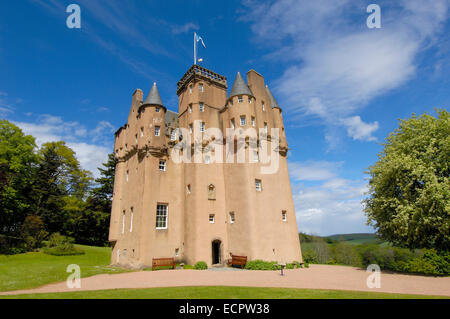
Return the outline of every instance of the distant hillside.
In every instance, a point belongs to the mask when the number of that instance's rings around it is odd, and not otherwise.
[[[384,241],[377,238],[375,234],[367,233],[354,233],[352,234],[338,234],[325,237],[331,240],[341,242],[345,242],[351,244],[357,245],[358,244],[380,244],[384,243]]]

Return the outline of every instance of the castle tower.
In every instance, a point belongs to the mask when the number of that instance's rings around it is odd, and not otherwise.
[[[133,95],[127,123],[115,133],[115,153],[117,160],[109,239],[113,244],[112,263],[135,268],[150,266],[153,258],[174,257],[176,261],[191,264],[203,260],[209,265],[224,265],[231,254],[247,256],[249,260],[256,259],[273,260],[286,262],[301,261],[301,254],[286,158],[287,146],[281,109],[261,75],[252,69],[247,74],[247,84],[238,71],[229,95],[227,95],[227,78],[212,71],[194,64],[177,83],[177,94],[179,98],[178,113],[168,110],[164,104],[155,82],[144,101],[143,91],[138,88]],[[271,162],[263,162],[264,150],[259,147],[263,141],[267,141]],[[172,155],[178,150],[186,161],[181,161]],[[275,169],[268,174],[263,170],[274,163]],[[272,129],[280,129],[279,137],[272,134]],[[276,146],[276,157],[270,152],[272,145]]]

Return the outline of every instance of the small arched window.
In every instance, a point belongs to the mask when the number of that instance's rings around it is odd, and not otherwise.
[[[208,200],[216,200],[216,190],[214,185],[212,184],[211,183],[208,187]]]

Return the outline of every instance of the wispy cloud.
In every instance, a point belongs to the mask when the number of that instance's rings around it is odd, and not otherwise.
[[[365,26],[367,15],[364,3],[347,0],[326,1],[322,0],[314,1],[282,0],[276,2],[264,3],[253,1],[243,1],[247,8],[244,19],[250,22],[253,31],[261,43],[270,43],[271,48],[280,48],[270,52],[266,58],[283,62],[286,67],[282,75],[275,83],[275,89],[288,111],[299,116],[308,116],[322,119],[326,126],[345,126],[350,137],[360,140],[371,141],[377,140],[373,135],[378,128],[378,123],[365,123],[356,113],[366,106],[374,98],[399,87],[414,76],[417,68],[417,54],[435,44],[447,15],[449,0],[436,0],[426,4],[419,0],[400,0],[394,5],[387,1],[378,1],[382,8],[382,29],[369,29]]]
[[[110,146],[113,127],[109,122],[103,121],[99,122],[95,129],[90,130],[78,122],[74,121],[65,121],[60,117],[49,115],[39,115],[34,121],[12,121],[18,126],[27,134],[34,136],[39,146],[47,142],[65,141],[69,147],[73,149],[82,167],[92,172],[97,177],[99,173],[97,168],[107,160],[107,156],[111,151]]]
[[[197,24],[190,22],[183,25],[173,25],[172,28],[172,33],[175,34],[179,34],[186,33],[192,30],[199,30],[199,26]]]

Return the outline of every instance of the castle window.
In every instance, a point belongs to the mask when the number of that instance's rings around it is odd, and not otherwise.
[[[233,224],[235,221],[235,214],[234,212],[230,212],[229,215],[229,220],[230,224]]]
[[[250,96],[248,99],[248,103],[251,104],[252,103],[252,99]]]
[[[205,124],[206,123],[202,122],[200,124],[200,132],[204,132],[205,130]]]
[[[246,124],[246,116],[241,116],[240,119],[240,124],[241,126],[245,126]]]
[[[174,128],[171,132],[171,141],[175,141],[176,139],[176,131]]]
[[[205,104],[201,103],[199,105],[199,110],[200,112],[204,112],[204,105]]]
[[[262,181],[258,179],[255,179],[255,187],[256,191],[257,191],[261,192],[262,190]]]
[[[129,178],[129,172],[127,169],[126,174],[126,182],[128,182]]]
[[[233,102],[231,98],[229,101],[229,106],[232,107],[233,106]]]
[[[256,126],[256,122],[255,117],[252,116],[251,119],[251,123],[254,128]]]
[[[125,149],[127,152],[128,147],[127,143],[126,145],[125,143]]]
[[[191,124],[189,124],[189,131],[192,135],[193,131],[193,125]]]
[[[214,185],[212,184],[211,183],[208,187],[208,200],[216,200],[216,189]]]
[[[125,230],[125,224],[126,212],[124,209],[122,216],[122,229],[121,233],[124,234]]]
[[[199,84],[199,92],[203,92],[204,91],[203,84]]]
[[[155,110],[156,113],[159,113],[160,111],[160,107],[156,107]]]
[[[283,210],[282,213],[282,221],[286,222],[287,220],[287,212]]]
[[[166,161],[164,160],[160,160],[159,163],[159,170],[162,171],[166,171]]]
[[[179,255],[179,250],[177,247],[175,250],[175,257],[178,257]]]
[[[159,204],[157,205],[156,218],[156,229],[167,229],[168,215],[168,205],[166,204]]]
[[[262,111],[265,111],[265,104],[266,103],[262,102]]]
[[[133,207],[131,207],[130,220],[130,232],[134,231],[133,230],[133,220],[134,216]]]
[[[186,188],[186,193],[189,195],[191,192],[191,186],[189,183]]]
[[[192,114],[192,104],[190,104],[188,108],[190,114],[191,112]]]
[[[268,126],[266,122],[264,122],[264,133],[266,133],[267,135],[268,131]]]
[[[209,155],[205,155],[205,164],[210,164],[210,156]]]
[[[143,137],[144,135],[144,129],[142,126],[140,129],[140,136]]]
[[[259,155],[257,150],[254,150],[253,153],[253,160],[254,162],[258,162],[259,160]]]
[[[235,123],[234,119],[231,119],[231,128],[234,129],[235,127]]]
[[[191,84],[189,87],[189,92],[191,95],[193,91],[193,87]]]
[[[155,130],[154,133],[155,131],[155,136],[160,136],[160,126],[155,126]]]
[[[138,144],[138,134],[135,134],[135,143]]]
[[[243,100],[242,96],[238,96],[238,103],[242,103],[243,101]]]
[[[209,222],[212,224],[216,223],[215,222],[215,215],[214,214],[210,214],[209,217]]]

